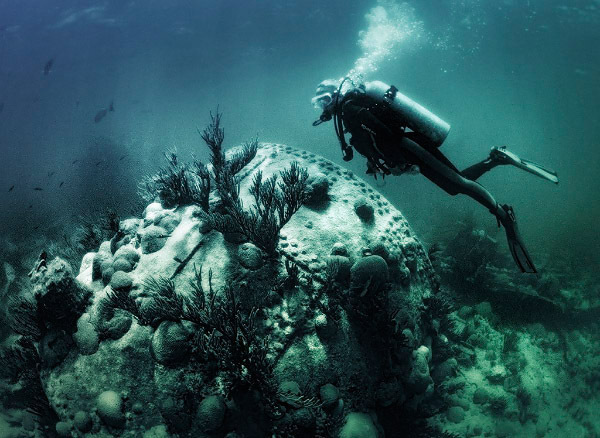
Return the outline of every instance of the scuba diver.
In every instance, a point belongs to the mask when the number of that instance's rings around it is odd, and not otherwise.
[[[449,133],[450,125],[417,103],[399,92],[397,88],[378,81],[356,84],[349,76],[340,81],[326,80],[320,83],[312,101],[314,106],[322,110],[321,117],[312,124],[316,126],[333,119],[335,130],[341,146],[344,161],[353,159],[353,148],[367,159],[367,174],[386,176],[419,172],[450,195],[465,194],[485,206],[505,229],[510,251],[521,272],[536,273],[536,268],[520,237],[513,208],[506,204],[500,205],[488,191],[475,180],[496,166],[510,164],[558,184],[557,174],[553,171],[519,157],[504,147],[493,147],[487,158],[461,171],[456,168],[438,149]],[[345,139],[345,133],[351,134],[349,145]]]

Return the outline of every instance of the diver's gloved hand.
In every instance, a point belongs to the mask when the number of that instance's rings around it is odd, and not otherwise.
[[[508,243],[511,254],[517,265],[523,273],[537,273],[537,270],[525,246],[519,233],[513,208],[505,203],[503,206],[497,205],[494,213],[505,229]]]

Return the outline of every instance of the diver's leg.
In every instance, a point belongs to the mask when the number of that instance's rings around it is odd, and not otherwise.
[[[500,164],[489,157],[465,169],[460,172],[463,177],[470,180],[475,181],[485,173],[489,171],[493,168]]]
[[[466,178],[475,181],[482,175],[495,167],[499,165],[512,165],[527,171],[542,178],[558,184],[558,177],[555,171],[549,169],[525,159],[520,158],[515,154],[507,150],[505,146],[493,147],[488,158],[465,169],[460,173]]]
[[[401,148],[416,161],[420,168],[422,174],[450,194],[464,194],[472,198],[487,208],[495,216],[505,229],[510,250],[512,255],[522,272],[537,272],[533,263],[521,240],[512,207],[505,205],[499,205],[489,191],[478,183],[463,176],[435,158],[432,154],[409,139],[402,139]]]
[[[461,174],[466,178],[470,180],[475,181],[484,174],[497,166],[502,165],[511,164],[510,160],[508,160],[503,152],[506,147],[492,147],[489,156],[485,159],[461,171]]]

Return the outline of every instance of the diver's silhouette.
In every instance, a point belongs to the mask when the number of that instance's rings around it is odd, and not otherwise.
[[[319,119],[313,123],[314,127],[332,119],[346,162],[353,158],[353,147],[367,159],[367,174],[396,175],[408,172],[419,172],[451,195],[462,194],[469,196],[487,208],[505,228],[511,254],[522,272],[537,273],[536,269],[521,239],[512,206],[498,204],[492,195],[476,181],[481,175],[499,165],[511,164],[558,184],[556,173],[532,162],[522,159],[504,147],[494,147],[486,159],[460,171],[439,150],[451,127],[440,118],[399,92],[396,87],[375,81],[357,85],[348,77],[341,81],[327,80],[320,83],[312,103],[323,111]],[[345,139],[345,133],[351,133],[350,146]]]

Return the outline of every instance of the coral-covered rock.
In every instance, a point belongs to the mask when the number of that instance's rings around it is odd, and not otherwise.
[[[93,426],[93,422],[91,416],[87,412],[83,411],[79,411],[75,413],[73,420],[74,425],[80,432],[85,433],[90,432]]]
[[[324,174],[316,174],[318,175],[311,176],[308,182],[307,193],[307,198],[306,203],[307,205],[316,207],[321,206],[326,203],[329,199],[329,181]]]
[[[263,174],[263,181],[278,173],[295,160],[312,175],[328,175],[327,202],[318,206],[301,207],[281,230],[277,246],[279,257],[265,258],[252,249],[253,257],[240,256],[241,248],[254,248],[250,245],[230,244],[222,233],[202,229],[197,206],[183,206],[167,211],[157,203],[147,206],[143,220],[131,221],[130,234],[137,238],[110,251],[110,242],[103,243],[94,259],[109,289],[93,279],[89,268],[77,278],[95,293],[84,311],[91,316],[81,319],[82,333],[96,326],[100,341],[95,353],[86,355],[73,352],[55,368],[45,368],[43,383],[60,419],[73,419],[77,411],[91,415],[93,435],[109,431],[123,438],[138,438],[151,432],[195,436],[224,436],[234,431],[239,436],[268,436],[274,424],[292,436],[315,436],[326,423],[339,425],[345,437],[382,437],[381,427],[372,415],[348,411],[389,409],[409,398],[417,410],[421,402],[405,381],[421,362],[412,358],[411,349],[430,344],[431,329],[422,313],[424,296],[430,296],[432,267],[400,212],[366,183],[347,170],[314,154],[281,145],[262,145],[251,163],[238,173],[240,197],[249,212],[255,204],[249,189],[259,169]],[[208,309],[224,326],[203,328],[207,313],[196,314],[198,325],[174,321],[173,307],[182,306],[187,315],[194,309]],[[417,259],[409,284],[402,284],[395,274],[405,252]],[[175,295],[140,287],[149,277],[172,279]],[[97,407],[99,422],[94,411],[98,394],[112,389],[113,409]],[[354,201],[362,198],[372,209],[370,219],[365,221],[355,214]],[[363,311],[378,303],[377,318],[356,318],[351,307],[356,303]],[[236,338],[239,350],[229,350],[232,323],[250,330]],[[228,356],[243,355],[250,340],[253,360],[237,366]],[[379,287],[386,292],[365,295],[364,300],[347,290],[350,283],[372,292]],[[331,260],[339,262],[337,284],[327,283]],[[235,297],[235,307],[228,307],[224,292],[229,288]],[[124,301],[115,303],[106,298],[113,289],[128,292],[112,296]],[[410,348],[405,346],[402,330],[411,332]],[[219,208],[219,196],[211,193],[211,207]],[[393,324],[385,324],[396,309],[399,313]],[[322,402],[325,412],[315,409],[317,416],[309,411]],[[134,269],[127,272],[116,270],[126,263]],[[233,389],[230,400],[218,396]],[[280,389],[292,389],[286,398]],[[381,247],[380,255],[367,255]],[[296,268],[297,278],[287,282]],[[121,303],[127,310],[111,308]],[[217,295],[212,309],[212,293]],[[228,362],[218,363],[224,355]]]
[[[354,203],[354,210],[356,214],[362,221],[367,222],[371,222],[374,217],[374,209],[372,205],[364,198],[358,198]]]
[[[110,283],[113,275],[115,272],[112,266],[112,261],[109,266],[102,269],[102,281],[104,285],[106,285]]]
[[[144,227],[154,223],[154,222],[159,220],[164,214],[165,210],[159,202],[153,202],[146,207],[142,215],[143,219],[143,225]]]
[[[45,367],[52,368],[60,364],[68,355],[73,344],[72,336],[63,330],[52,330],[43,336],[39,346],[39,353],[42,363]]]
[[[243,244],[238,247],[238,259],[240,264],[244,267],[250,270],[254,270],[258,269],[263,265],[264,257],[264,253],[257,247],[253,244],[248,242]]]
[[[113,257],[116,260],[121,258],[126,260],[132,265],[138,262],[140,258],[140,254],[138,252],[132,245],[126,245],[119,248],[115,253]]]
[[[299,386],[297,382],[293,381],[285,381],[280,383],[279,388],[279,400],[283,403],[298,409],[301,405],[298,400],[301,395],[301,391]]]
[[[458,368],[458,362],[454,357],[436,365],[435,366],[431,373],[431,376],[436,383],[441,383],[451,377],[454,377]]]
[[[227,407],[223,398],[219,396],[209,396],[202,400],[198,407],[196,414],[196,423],[200,430],[207,432],[212,432],[217,430],[222,426],[225,416]]]
[[[158,362],[164,365],[174,365],[184,362],[188,357],[191,350],[191,342],[190,344],[191,333],[182,322],[163,321],[156,330],[152,338],[151,349],[153,358]]]
[[[97,280],[103,278],[103,271],[112,265],[112,255],[108,252],[103,251],[99,251],[99,252],[95,254],[93,261],[92,270],[92,279]]]
[[[463,408],[459,406],[453,406],[448,409],[447,416],[448,420],[453,423],[459,423],[463,421],[465,417],[465,412]]]
[[[125,272],[130,272],[133,268],[133,266],[127,259],[123,258],[115,258],[112,265],[113,270],[116,272],[120,271]]]
[[[339,389],[335,386],[331,384],[322,385],[319,391],[320,398],[324,408],[329,408],[334,407],[337,403],[339,399]]]
[[[109,390],[103,392],[98,396],[96,404],[97,412],[98,415],[103,422],[111,427],[120,428],[124,427],[125,423],[125,417],[123,411],[123,401],[120,395],[114,391]]]
[[[381,382],[376,392],[375,397],[378,405],[384,407],[388,407],[396,403],[401,402],[405,400],[406,396],[402,383],[397,379],[390,380]]]
[[[161,215],[157,217],[154,221],[155,225],[156,225],[164,229],[170,234],[179,224],[181,219],[175,212],[168,210]]]
[[[59,258],[55,258],[47,264],[46,268],[35,271],[32,276],[33,291],[38,305],[38,313],[42,316],[43,322],[47,329],[62,330],[72,333],[75,329],[77,320],[87,305],[91,292],[76,281],[71,268],[67,262]]]
[[[193,418],[185,404],[184,400],[170,396],[160,402],[159,407],[160,412],[165,422],[171,430],[182,433],[189,430],[192,424]]]
[[[77,331],[74,333],[73,338],[81,354],[88,355],[94,354],[98,350],[99,342],[99,336],[94,325],[90,322],[90,318],[89,314],[83,314],[77,323]]]
[[[348,257],[348,252],[347,248],[345,244],[341,242],[336,242],[333,246],[331,251],[331,255],[336,256],[341,256]]]
[[[387,264],[383,258],[375,255],[371,255],[360,259],[351,267],[351,280],[352,288],[359,290],[361,294],[367,291],[376,291],[382,288],[388,280],[388,268]]]
[[[129,314],[125,314],[125,311],[115,315],[109,320],[104,322],[103,327],[103,333],[105,338],[115,340],[119,339],[127,333],[130,328],[132,324],[132,318]]]
[[[114,290],[125,290],[130,289],[133,283],[132,277],[128,273],[121,271],[116,271],[112,276],[110,282],[110,287]]]
[[[423,345],[413,352],[413,364],[411,372],[406,383],[409,389],[416,394],[423,394],[433,382],[429,370],[429,358],[430,352],[428,348]]]
[[[345,284],[350,277],[351,272],[352,264],[349,258],[345,256],[337,255],[332,255],[327,258],[327,263],[331,269],[332,268],[335,275],[334,280]]]
[[[339,438],[377,438],[380,436],[377,428],[372,418],[368,413],[352,412],[347,415],[345,423],[340,432]]]
[[[489,401],[490,397],[489,393],[483,388],[477,388],[473,394],[473,403],[482,405],[483,404],[487,403]]]
[[[147,254],[152,253],[160,250],[164,246],[169,234],[166,229],[156,226],[152,225],[140,231],[141,239],[141,243],[142,253]]]
[[[67,438],[72,436],[71,433],[72,427],[71,423],[63,421],[60,421],[56,423],[55,428],[56,433],[59,437],[63,438]]]

